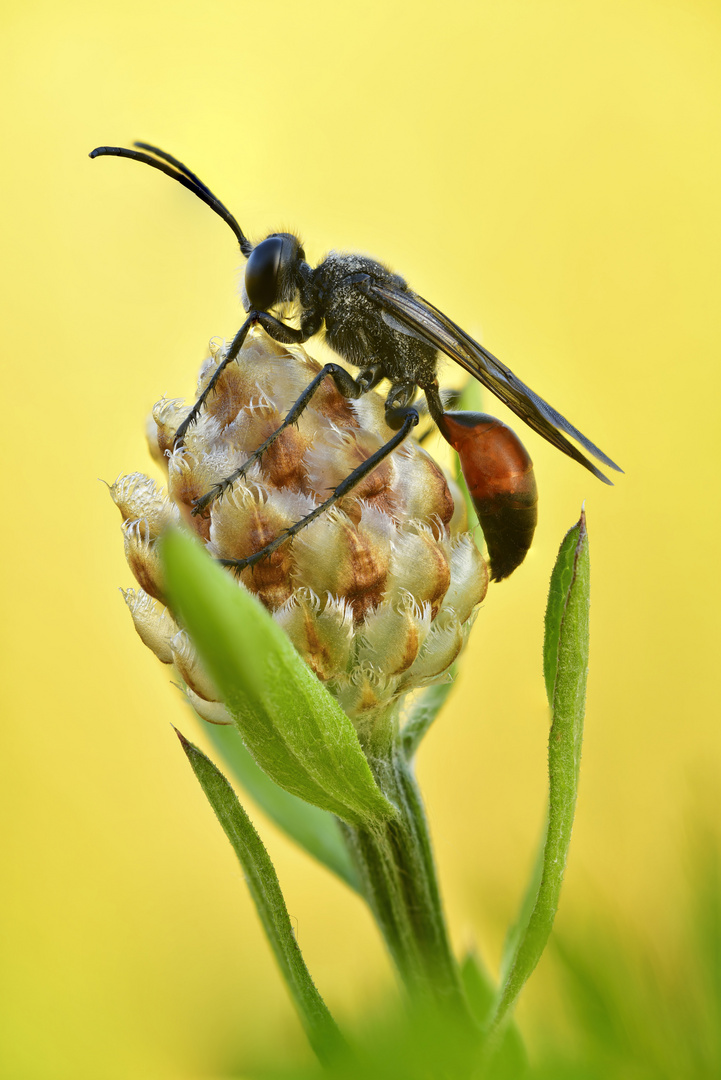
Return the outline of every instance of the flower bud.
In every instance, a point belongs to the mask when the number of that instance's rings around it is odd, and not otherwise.
[[[369,728],[378,713],[407,692],[443,680],[461,649],[488,584],[487,568],[468,533],[461,497],[454,498],[441,469],[418,443],[409,438],[345,497],[266,558],[237,574],[238,586],[256,594],[318,678],[325,684],[360,730]],[[301,347],[284,347],[259,330],[249,334],[237,360],[227,366],[182,447],[173,450],[173,438],[189,407],[165,398],[155,406],[149,428],[150,454],[167,472],[167,493],[140,473],[118,479],[109,490],[123,517],[126,557],[141,590],[124,593],[139,635],[164,663],[175,663],[200,714],[215,723],[229,719],[187,636],[166,609],[156,542],[166,526],[184,520],[216,559],[245,559],[327,499],[331,490],[390,438],[382,397],[373,391],[352,402],[343,397],[327,377],[297,422],[285,430],[243,479],[237,481],[198,516],[191,514],[196,501],[235,470],[278,428],[291,406],[321,368]],[[223,357],[219,346],[213,346],[199,376],[200,394]]]

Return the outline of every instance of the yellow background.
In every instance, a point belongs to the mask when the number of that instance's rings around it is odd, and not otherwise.
[[[540,655],[545,590],[558,543],[586,499],[593,566],[592,655],[581,793],[560,924],[606,907],[664,955],[682,919],[687,839],[697,817],[718,812],[718,538],[721,21],[717,4],[700,0],[497,0],[481,3],[288,3],[30,2],[5,4],[2,26],[5,356],[3,388],[3,870],[2,1075],[14,1078],[186,1078],[223,1075],[264,1056],[302,1053],[303,1039],[232,856],[176,743],[169,722],[195,730],[167,673],[137,639],[116,586],[128,584],[117,512],[98,481],[148,466],[142,427],[148,409],[161,394],[189,395],[209,337],[231,335],[239,324],[236,243],[217,218],[176,184],[134,163],[86,158],[95,145],[154,141],[189,163],[228,204],[252,239],[279,225],[298,228],[313,262],[332,246],[374,253],[473,333],[619,462],[627,473],[608,489],[528,432],[542,497],[537,541],[525,565],[507,583],[492,587],[474,632],[462,685],[422,751],[420,763],[450,916],[459,945],[475,937],[495,964],[544,813],[546,722]],[[392,977],[368,917],[357,900],[287,844],[254,812],[274,857],[310,968],[340,1018],[391,993]],[[527,1016],[544,997],[545,961],[524,1002]]]

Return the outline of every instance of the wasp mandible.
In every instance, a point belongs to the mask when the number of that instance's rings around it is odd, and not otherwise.
[[[94,149],[89,157],[116,156],[139,161],[163,172],[193,192],[228,224],[247,260],[242,297],[247,316],[208,383],[175,434],[174,447],[179,447],[226,367],[238,356],[251,327],[260,326],[280,344],[301,344],[325,328],[325,341],[341,357],[360,372],[354,377],[337,363],[326,364],[294,403],[280,427],[235,471],[197,500],[192,513],[201,514],[256,463],[287,426],[296,422],[325,378],[330,377],[343,396],[354,401],[386,379],[391,383],[385,402],[386,423],[395,432],[385,444],[345,478],[325,501],[249,558],[225,562],[239,571],[265,558],[349,492],[408,436],[421,418],[414,400],[419,389],[424,392],[429,414],[446,440],[457,452],[488,548],[492,580],[502,580],[520,565],[530,547],[537,519],[537,492],[531,459],[516,435],[504,423],[484,414],[446,411],[435,374],[440,350],[489,389],[539,435],[607,483],[612,483],[569,439],[573,439],[605,466],[622,471],[607,455],[511,372],[505,365],[423,297],[413,292],[403,278],[366,255],[332,252],[312,269],[299,239],[291,233],[274,232],[255,245],[248,240],[233,215],[195,174],[173,156],[147,143],[135,142],[134,149],[104,146]],[[273,313],[293,303],[298,313],[298,327],[291,326]]]

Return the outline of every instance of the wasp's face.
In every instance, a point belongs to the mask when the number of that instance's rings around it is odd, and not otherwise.
[[[293,301],[297,291],[297,270],[300,263],[305,257],[302,247],[297,237],[286,233],[278,233],[270,236],[254,247],[248,259],[245,272],[245,291],[247,298],[247,310],[267,311],[281,303]]]

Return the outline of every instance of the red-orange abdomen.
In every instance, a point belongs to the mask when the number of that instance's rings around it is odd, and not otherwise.
[[[444,413],[438,426],[444,437],[458,453],[464,477],[475,506],[488,548],[492,580],[499,581],[508,576],[520,565],[530,548],[537,520],[537,491],[531,458],[515,433],[503,423],[489,415],[465,412]]]

